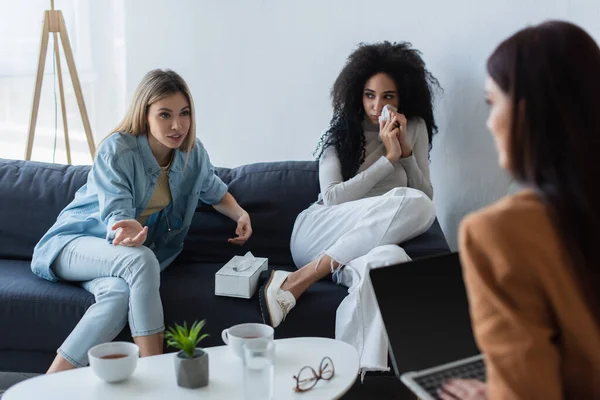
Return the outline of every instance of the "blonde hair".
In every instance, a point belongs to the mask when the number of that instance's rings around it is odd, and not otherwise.
[[[148,117],[148,112],[150,105],[164,98],[180,92],[187,98],[190,106],[190,125],[188,134],[179,148],[180,151],[189,152],[194,147],[196,140],[195,112],[193,100],[188,85],[181,76],[172,70],[164,69],[156,69],[147,73],[137,87],[129,109],[123,120],[111,133],[112,134],[119,132],[129,134],[134,136],[145,135],[149,134]]]

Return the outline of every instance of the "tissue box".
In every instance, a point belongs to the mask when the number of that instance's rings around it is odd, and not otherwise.
[[[233,270],[235,260],[244,258],[240,256],[235,256],[215,274],[215,295],[224,296],[244,298],[248,299],[253,296],[257,289],[258,281],[260,273],[268,269],[268,259],[256,257],[251,266],[247,270],[240,272]]]

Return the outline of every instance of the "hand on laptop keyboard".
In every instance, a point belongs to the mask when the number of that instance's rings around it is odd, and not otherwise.
[[[438,394],[439,398],[443,400],[486,400],[487,398],[486,394],[487,390],[486,383],[476,379],[453,379],[446,382],[439,391]]]

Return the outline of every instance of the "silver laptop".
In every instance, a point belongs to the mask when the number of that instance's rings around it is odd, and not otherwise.
[[[471,378],[485,381],[485,366],[474,340],[471,327],[468,302],[464,286],[458,253],[448,253],[443,255],[421,258],[410,262],[372,270],[370,275],[377,300],[387,332],[390,346],[390,359],[396,376],[416,395],[423,400],[438,400],[437,392],[445,381],[451,378]]]

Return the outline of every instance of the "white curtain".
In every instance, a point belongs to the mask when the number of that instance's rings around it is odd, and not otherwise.
[[[96,144],[117,124],[124,114],[126,93],[125,82],[124,6],[122,0],[97,1],[89,0],[55,0],[55,8],[63,12],[93,134]],[[28,0],[24,2],[10,0],[0,0],[0,61],[0,158],[23,159],[32,105],[37,68],[44,11],[50,8],[50,0]],[[41,96],[33,147],[32,160],[49,162],[66,163],[65,144],[57,76],[55,72],[53,35],[51,33],[48,44]],[[62,45],[59,38],[60,61],[62,69],[70,144],[73,164],[88,164],[92,162]]]

